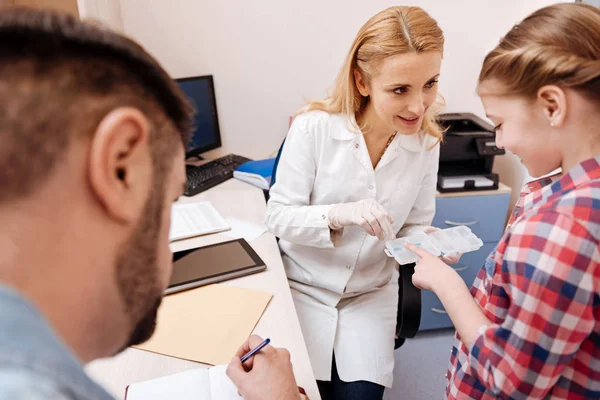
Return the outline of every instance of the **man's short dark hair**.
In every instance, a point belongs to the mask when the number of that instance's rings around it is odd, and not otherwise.
[[[131,40],[106,28],[82,21],[70,15],[54,11],[22,8],[12,8],[0,12],[0,203],[31,194],[39,184],[48,178],[72,141],[77,137],[91,136],[104,117],[115,108],[128,106],[135,107],[145,114],[151,124],[151,145],[154,168],[164,170],[170,167],[172,159],[166,156],[173,153],[176,143],[187,143],[192,127],[192,107],[176,84],[159,64],[140,46]]]

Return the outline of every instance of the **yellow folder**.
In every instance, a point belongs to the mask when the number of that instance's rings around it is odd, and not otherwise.
[[[250,336],[272,297],[270,293],[218,284],[214,284],[166,296],[159,310],[156,331],[152,338],[144,344],[135,346],[140,349],[188,360],[214,365],[227,364],[244,341]]]

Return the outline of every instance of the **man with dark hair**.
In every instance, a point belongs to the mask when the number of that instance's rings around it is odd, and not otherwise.
[[[168,237],[171,204],[182,193],[185,182],[184,147],[191,129],[192,109],[180,90],[158,63],[134,42],[115,33],[56,12],[14,9],[0,12],[0,399],[110,399],[109,395],[83,372],[82,365],[92,360],[116,354],[129,345],[146,341],[153,333],[158,308],[171,273],[172,259]],[[243,369],[237,356],[229,367],[230,376],[245,398],[299,398],[287,351],[268,347]],[[260,339],[254,336],[240,348],[239,355]]]

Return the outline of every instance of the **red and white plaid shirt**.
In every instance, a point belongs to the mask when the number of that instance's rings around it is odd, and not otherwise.
[[[478,337],[471,348],[467,348],[456,334],[447,376],[448,382],[446,396],[451,399],[525,399],[533,398],[556,399],[600,399],[600,155],[580,164],[556,181],[546,180],[547,185],[521,197],[511,221],[495,251],[489,256],[474,283],[470,293],[493,324],[481,328]]]

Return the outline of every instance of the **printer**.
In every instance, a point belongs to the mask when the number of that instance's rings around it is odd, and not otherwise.
[[[480,190],[491,190],[498,189],[499,176],[492,172],[495,155],[505,155],[505,150],[497,148],[495,141],[495,133],[491,125],[472,113],[446,113],[438,116],[438,121],[446,131],[440,149],[438,180],[438,191],[443,192],[454,192]]]

